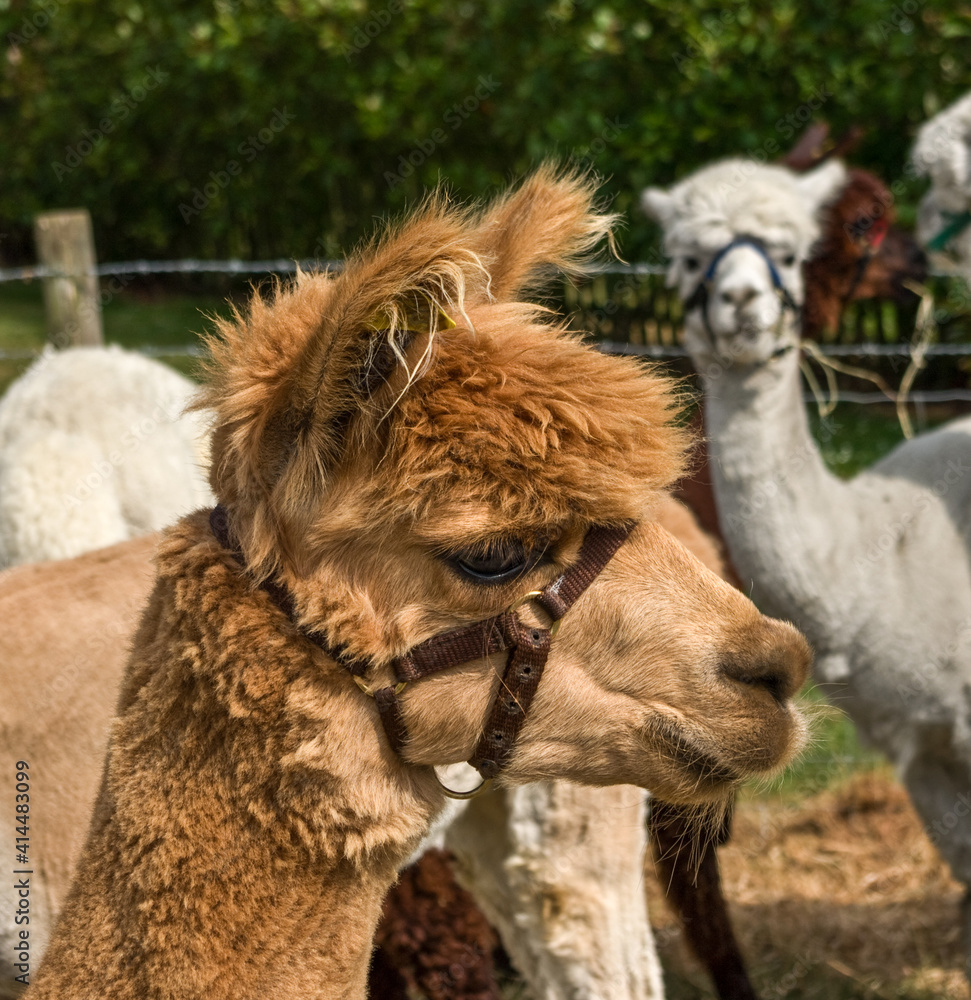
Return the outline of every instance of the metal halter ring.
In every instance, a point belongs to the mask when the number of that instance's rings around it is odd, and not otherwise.
[[[463,801],[473,799],[490,790],[493,784],[493,778],[484,779],[477,787],[465,792],[458,792],[446,787],[433,769],[433,773],[435,780],[443,794],[450,799]]]
[[[356,674],[352,675],[355,682],[362,692],[369,697],[375,698],[375,689],[367,683],[362,676]],[[407,685],[408,681],[402,681],[395,685],[393,694],[397,695],[401,693]]]
[[[518,608],[542,595],[544,591],[538,590],[533,590],[522,597],[510,606],[507,610],[511,613],[515,612]],[[557,619],[551,623],[548,630],[552,639],[557,633],[561,623],[561,619]]]

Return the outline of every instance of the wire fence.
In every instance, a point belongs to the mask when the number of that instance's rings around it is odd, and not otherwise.
[[[572,316],[575,328],[589,332],[604,352],[641,356],[665,362],[684,363],[688,355],[680,342],[684,308],[677,294],[665,286],[663,279],[665,268],[662,262],[614,263],[597,268],[585,282],[565,284],[552,303]],[[943,304],[936,312],[939,327],[937,341],[921,346],[922,357],[931,361],[923,370],[933,369],[930,386],[910,390],[907,399],[916,404],[971,402],[969,379],[971,352],[971,303],[966,288],[953,273],[940,271],[933,275],[935,301]],[[894,370],[912,360],[914,349],[909,340],[917,310],[882,301],[852,302],[833,341],[817,345],[823,357],[857,357]],[[343,264],[337,260],[276,258],[264,260],[222,259],[144,260],[98,263],[91,271],[100,279],[162,275],[212,275],[239,276],[341,271]],[[41,264],[0,269],[0,284],[75,276]],[[841,379],[839,400],[866,405],[889,402],[885,392],[862,391],[852,379]],[[143,354],[158,357],[197,357],[203,352],[199,344],[189,343],[167,346],[147,344],[136,348]],[[38,355],[33,349],[0,349],[0,360],[25,361]],[[954,295],[954,283],[959,283],[964,293]]]
[[[259,261],[245,261],[236,259],[218,260],[189,259],[169,261],[158,261],[144,260],[98,264],[92,271],[97,277],[137,275],[212,273],[232,275],[241,275],[259,273],[295,273],[298,269],[310,271],[341,270],[341,261],[310,259],[300,261],[279,258]],[[61,270],[43,265],[33,265],[13,268],[0,269],[0,283],[29,281],[42,279],[76,277]]]
[[[277,258],[260,261],[245,261],[237,259],[215,260],[189,259],[169,261],[144,260],[98,264],[90,272],[99,277],[126,275],[137,275],[207,273],[238,275],[257,273],[294,273],[298,270],[339,272],[343,266],[343,261],[314,258],[300,260]],[[76,276],[58,269],[39,264],[12,268],[0,268],[0,283]],[[665,273],[664,265],[648,263],[618,264],[593,267],[593,274],[659,275]]]

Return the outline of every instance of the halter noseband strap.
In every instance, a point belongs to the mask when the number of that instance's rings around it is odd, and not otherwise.
[[[789,309],[798,316],[800,308],[789,290],[785,285],[773,260],[767,251],[764,242],[757,237],[750,235],[740,235],[720,249],[711,260],[698,285],[684,303],[686,313],[696,308],[700,308],[705,329],[713,345],[715,344],[715,336],[708,317],[708,307],[711,285],[719,264],[730,251],[742,246],[748,246],[756,251],[766,263],[772,284],[780,299],[783,309]]]
[[[496,777],[508,761],[545,668],[553,636],[561,619],[602,570],[635,527],[634,522],[618,527],[593,526],[586,534],[576,562],[540,591],[533,591],[500,615],[430,637],[391,662],[397,683],[374,690],[362,679],[372,665],[370,660],[348,658],[342,648],[333,646],[323,632],[301,628],[302,634],[348,671],[366,694],[374,698],[389,744],[400,755],[408,736],[398,696],[406,684],[457,665],[509,649],[506,667],[481,739],[469,761],[486,780]],[[226,510],[220,504],[210,514],[210,525],[217,540],[246,568],[242,549],[232,535]],[[296,609],[291,593],[279,583],[265,580],[261,586],[292,621],[296,621]],[[521,621],[516,609],[530,600],[540,606],[552,621],[549,628],[528,626]]]

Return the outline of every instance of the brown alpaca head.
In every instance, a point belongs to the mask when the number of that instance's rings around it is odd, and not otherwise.
[[[893,224],[896,217],[892,194],[878,177],[865,170],[854,169],[849,172],[849,181],[839,197],[827,209],[823,221],[823,234],[804,270],[806,289],[802,331],[804,338],[817,339],[826,331],[837,331],[845,304],[854,299],[885,298],[904,303],[915,295],[904,286],[907,281],[923,281],[926,277],[926,258],[913,237]]]
[[[761,616],[747,599],[707,570],[652,520],[654,509],[681,470],[685,435],[672,424],[672,385],[634,360],[601,355],[570,334],[544,310],[517,299],[549,271],[574,269],[610,230],[614,218],[594,210],[591,180],[542,168],[516,190],[478,212],[456,207],[443,195],[432,196],[412,217],[360,250],[337,276],[302,276],[268,302],[257,295],[246,313],[220,325],[203,402],[216,411],[211,482],[229,513],[252,573],[286,583],[302,620],[356,657],[369,657],[378,683],[386,683],[390,661],[432,635],[495,615],[551,581],[573,562],[590,525],[639,525],[564,619],[506,775],[511,782],[561,777],[597,784],[634,783],[684,801],[717,798],[739,777],[773,769],[788,760],[801,743],[802,723],[789,701],[806,676],[809,649],[792,627]],[[505,655],[474,660],[410,685],[400,698],[410,737],[404,756],[413,764],[441,764],[468,759],[481,731]],[[522,615],[545,625],[531,605]]]

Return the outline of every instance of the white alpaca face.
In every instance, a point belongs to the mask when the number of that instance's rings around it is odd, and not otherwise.
[[[794,320],[794,314],[784,306],[782,293],[775,286],[772,270],[797,303],[802,300],[801,249],[792,234],[781,230],[769,240],[764,240],[764,252],[749,244],[742,244],[731,249],[718,262],[708,282],[707,304],[689,310],[685,320],[685,343],[693,353],[714,351],[720,355],[728,354],[740,362],[755,361],[778,348],[777,339],[787,333]],[[677,286],[684,301],[688,301],[715,259],[715,253],[698,248],[688,252],[674,251],[668,280],[677,271]]]
[[[669,191],[650,189],[643,196],[643,208],[662,224],[669,258],[668,285],[676,287],[686,305],[685,345],[698,364],[716,359],[722,364],[754,364],[763,362],[798,340],[797,314],[790,304],[800,305],[804,296],[801,267],[820,231],[815,218],[823,205],[839,192],[847,177],[841,164],[831,163],[800,177],[783,168],[762,166],[750,161],[730,160],[702,169]],[[699,300],[695,292],[703,284],[707,293]]]

